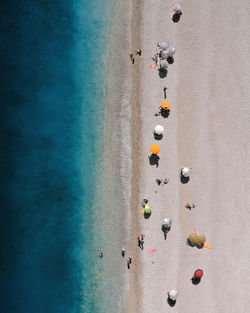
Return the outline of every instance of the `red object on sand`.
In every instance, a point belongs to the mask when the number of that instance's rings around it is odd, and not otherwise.
[[[148,252],[150,254],[154,253],[158,250],[155,248],[151,248],[153,249],[149,249]]]
[[[203,271],[200,269],[199,269],[195,271],[194,276],[195,278],[199,279],[203,277]]]

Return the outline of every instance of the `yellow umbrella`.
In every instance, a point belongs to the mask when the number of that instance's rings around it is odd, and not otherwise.
[[[197,243],[201,245],[203,245],[206,241],[206,237],[203,235],[199,235],[197,239]]]
[[[191,233],[188,238],[190,242],[190,243],[194,245],[196,243],[197,239],[197,235],[195,233]]]
[[[151,150],[152,154],[158,154],[160,151],[160,146],[157,144],[155,144],[151,146]]]
[[[162,109],[166,110],[170,110],[171,106],[170,102],[166,101],[164,101],[164,103],[163,101],[161,105]]]

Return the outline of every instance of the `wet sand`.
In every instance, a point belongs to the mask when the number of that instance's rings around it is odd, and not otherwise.
[[[133,158],[131,214],[131,240],[138,264],[130,273],[129,288],[129,312],[201,312],[246,312],[250,304],[248,293],[250,270],[250,239],[249,235],[250,213],[250,196],[248,190],[250,179],[250,144],[249,140],[250,128],[250,109],[248,102],[250,95],[250,64],[248,48],[250,44],[248,37],[250,3],[244,0],[240,5],[232,0],[201,2],[194,0],[180,2],[184,13],[179,23],[173,23],[170,16],[172,3],[160,0],[153,1],[144,0],[144,5],[139,7],[143,15],[141,33],[137,34],[145,51],[141,64],[134,68],[140,76],[140,81],[134,81],[135,88],[132,93],[136,109],[132,107],[132,143]],[[167,77],[163,79],[159,77],[157,70],[150,68],[151,58],[155,52],[157,42],[165,41],[176,48],[175,63],[170,65]],[[152,133],[157,124],[163,125],[165,130],[163,139],[159,143],[161,147],[159,168],[149,165],[148,157],[151,144],[155,143]],[[205,234],[208,242],[213,245],[213,250],[192,248],[186,245],[186,238],[195,227]],[[167,87],[167,99],[173,104],[170,115],[167,119],[152,116],[163,100],[163,86]],[[146,221],[140,213],[140,199],[148,197],[153,207],[152,216]],[[181,184],[179,177],[179,169],[184,166],[192,167],[191,180],[186,184]],[[166,300],[169,289],[177,289],[180,295],[174,308],[170,308]],[[165,241],[161,228],[162,221],[166,216],[173,220],[172,228]],[[199,285],[192,285],[191,278],[196,268],[204,269],[204,277]],[[146,234],[144,251],[138,251],[136,244],[137,229]],[[164,186],[157,186],[154,179],[168,177],[170,182]],[[197,206],[190,211],[184,208],[186,202],[194,202]],[[149,248],[156,248],[157,252],[153,256],[146,253]],[[142,125],[135,122],[139,111],[138,104],[141,109],[140,114]]]

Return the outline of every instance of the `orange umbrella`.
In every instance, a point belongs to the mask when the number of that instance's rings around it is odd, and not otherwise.
[[[151,146],[151,150],[152,154],[158,154],[160,151],[160,146],[158,144],[154,144]]]
[[[166,101],[164,101],[164,103],[163,101],[161,105],[162,109],[166,110],[170,110],[171,106],[170,102]]]

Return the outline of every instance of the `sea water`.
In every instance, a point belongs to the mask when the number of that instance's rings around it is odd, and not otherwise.
[[[105,305],[105,294],[96,293],[103,268],[93,243],[96,236],[93,224],[96,217],[95,204],[96,176],[101,163],[104,148],[103,141],[103,123],[106,94],[106,79],[108,63],[108,45],[109,25],[112,0],[55,0],[51,1],[18,0],[1,3],[1,161],[0,272],[0,313],[33,313],[110,312]]]

